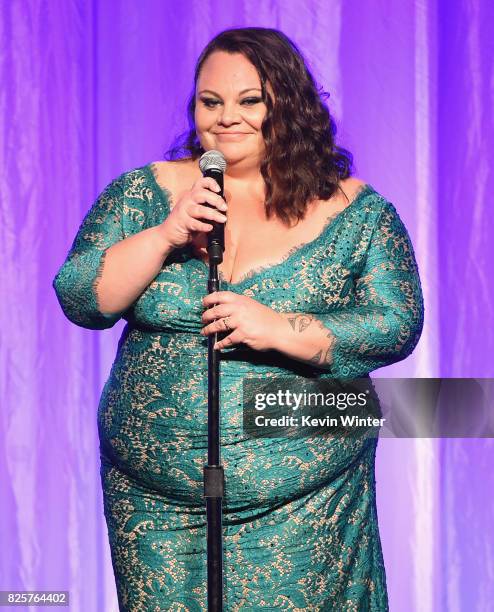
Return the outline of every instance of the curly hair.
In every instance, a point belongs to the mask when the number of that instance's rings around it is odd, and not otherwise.
[[[336,125],[324,101],[330,95],[318,87],[299,49],[286,35],[275,29],[256,27],[226,29],[212,39],[203,50],[196,63],[193,90],[188,102],[187,110],[189,130],[178,137],[165,155],[165,159],[174,160],[186,158],[197,159],[205,152],[196,135],[194,116],[195,112],[196,85],[204,62],[215,51],[243,54],[255,67],[260,77],[263,100],[268,110],[262,125],[262,132],[265,144],[265,154],[260,167],[266,188],[265,211],[269,219],[273,213],[285,224],[304,218],[307,205],[314,199],[329,199],[339,188],[339,181],[352,175],[353,156],[349,151],[335,144]],[[271,97],[266,87],[267,81],[271,85],[275,101]]]

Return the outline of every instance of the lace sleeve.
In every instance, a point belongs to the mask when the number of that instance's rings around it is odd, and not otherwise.
[[[121,317],[123,313],[101,313],[97,300],[96,288],[100,277],[107,249],[115,243],[124,238],[122,224],[123,191],[120,179],[114,179],[101,193],[84,218],[65,261],[54,278],[53,285],[58,299],[64,313],[69,320],[82,327],[92,329],[103,329],[112,327]]]
[[[421,335],[423,324],[423,298],[418,270],[410,237],[394,206],[386,201],[372,234],[364,265],[355,286],[356,302],[350,307],[326,314],[316,316],[334,336],[334,341],[329,359],[332,363],[331,369],[335,377],[356,377],[363,376],[376,369],[404,359],[413,351]]]

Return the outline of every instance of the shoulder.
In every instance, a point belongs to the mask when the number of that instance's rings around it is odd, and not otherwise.
[[[360,204],[353,207],[355,216],[364,220],[372,231],[376,239],[385,241],[392,235],[396,236],[399,235],[408,237],[408,231],[398,209],[392,201],[376,189],[368,182],[356,178],[351,187],[356,191],[351,192],[353,198],[352,203],[356,201]]]
[[[397,209],[390,199],[374,188],[372,184],[359,178],[351,177],[340,182],[339,184],[341,201],[347,201],[345,207],[349,209],[348,222],[356,228],[364,224],[369,230],[380,233],[384,227],[393,227],[396,231],[406,232],[405,227]]]
[[[180,182],[181,178],[191,174],[195,171],[200,173],[197,161],[188,159],[171,161],[163,160],[148,162],[147,164],[129,169],[122,172],[110,181],[105,188],[123,189],[138,185],[142,183],[144,179],[148,178],[150,174],[154,176],[158,182],[166,185]]]
[[[190,186],[190,179],[193,174],[194,168],[200,174],[197,162],[187,159],[170,161],[162,160],[150,162],[141,166],[132,168],[121,173],[111,180],[100,193],[100,197],[114,197],[126,201],[130,200],[134,202],[151,200],[158,193],[160,197],[164,194],[168,196],[177,192],[185,184]]]
[[[374,188],[371,183],[360,178],[350,177],[340,181],[338,187],[342,198],[347,199],[347,203],[353,203],[356,199],[363,201],[374,211],[381,213],[385,210],[397,212],[394,205],[383,195]]]
[[[201,174],[199,168],[197,160],[189,158],[175,160],[163,160],[151,162],[149,166],[154,175],[157,183],[163,188],[173,191],[179,189],[181,185],[185,184],[189,185]]]
[[[339,181],[334,197],[337,202],[340,202],[342,207],[345,208],[357,203],[359,201],[372,199],[371,196],[375,194],[375,190],[373,188],[367,181],[354,177],[349,177]]]
[[[351,200],[353,195],[355,195],[362,188],[368,184],[367,182],[359,178],[355,177],[349,177],[339,181],[339,187],[347,197]]]
[[[105,186],[101,192],[99,197],[111,196],[123,199],[131,199],[139,196],[143,189],[148,183],[150,168],[147,165],[126,170],[117,175],[108,183]]]

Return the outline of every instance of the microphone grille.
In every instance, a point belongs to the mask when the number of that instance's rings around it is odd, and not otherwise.
[[[226,168],[226,161],[223,155],[220,151],[214,150],[207,150],[201,157],[199,163],[200,168],[203,173],[208,170],[215,169],[225,172]]]

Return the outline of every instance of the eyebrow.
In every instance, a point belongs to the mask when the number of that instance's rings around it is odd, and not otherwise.
[[[241,95],[249,91],[257,91],[262,92],[262,89],[258,88],[247,88],[238,93]],[[217,97],[221,97],[218,93],[213,91],[213,90],[204,89],[197,93],[200,95],[200,94],[208,92],[213,94],[217,96]]]

